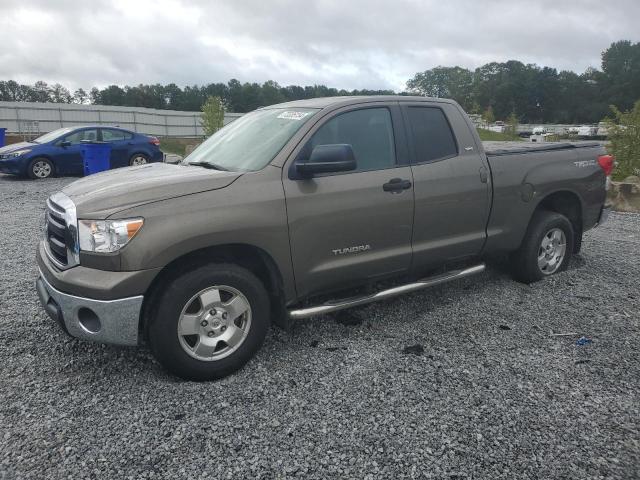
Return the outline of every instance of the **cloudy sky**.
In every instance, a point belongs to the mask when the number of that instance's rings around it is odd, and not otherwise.
[[[0,0],[0,78],[32,83],[38,80],[62,83],[70,88],[147,83],[201,84],[238,78],[241,82],[275,80],[281,84],[323,84],[340,88],[390,88],[401,91],[412,74],[438,65],[476,67],[488,62],[512,59],[581,72],[590,66],[600,66],[600,52],[616,39],[640,40],[640,0],[227,0]]]

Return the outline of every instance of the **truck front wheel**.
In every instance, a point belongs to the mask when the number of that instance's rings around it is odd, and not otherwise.
[[[241,368],[258,350],[263,342],[269,325],[269,300],[266,290],[258,278],[247,269],[231,264],[210,264],[182,274],[166,284],[160,293],[151,298],[157,298],[157,305],[152,306],[149,328],[149,341],[153,354],[166,369],[183,379],[199,381],[212,380],[226,376]]]
[[[565,270],[570,260],[573,251],[574,239],[574,232],[570,222],[564,215],[551,211],[541,210],[534,213],[521,247],[511,255],[511,263],[514,276],[516,280],[526,283],[530,283],[538,281],[549,275]]]

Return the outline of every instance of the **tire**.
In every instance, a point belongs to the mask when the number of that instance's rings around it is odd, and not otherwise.
[[[140,153],[136,153],[130,158],[129,163],[130,166],[134,166],[143,165],[149,163],[149,157],[145,154]]]
[[[518,250],[511,255],[510,261],[514,278],[522,283],[532,283],[551,275],[565,270],[572,256],[574,241],[574,233],[571,223],[564,215],[555,212],[540,210],[534,213],[522,244]],[[560,246],[564,243],[564,249]]]
[[[44,157],[40,157],[32,160],[29,164],[27,168],[27,174],[29,178],[34,179],[42,179],[52,177],[54,174],[54,167],[51,161]]]
[[[259,279],[247,269],[231,264],[209,264],[181,274],[160,288],[157,295],[152,295],[150,301],[158,300],[152,307],[148,331],[149,344],[154,355],[163,367],[184,380],[207,381],[224,377],[243,367],[262,345],[270,323],[270,306],[268,294]]]

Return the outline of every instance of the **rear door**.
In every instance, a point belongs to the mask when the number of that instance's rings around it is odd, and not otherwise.
[[[415,102],[401,104],[409,138],[414,183],[415,213],[412,244],[413,250],[413,269],[420,270],[476,255],[482,250],[486,237],[486,226],[489,213],[491,188],[489,171],[484,157],[478,150],[468,124],[456,106],[448,103]]]
[[[294,162],[290,161],[283,173],[283,179],[289,224],[290,244],[298,295],[302,296],[366,282],[389,275],[407,272],[411,261],[411,236],[413,217],[413,199],[411,170],[408,161],[401,114],[397,102],[352,105],[334,112],[314,126],[292,157],[302,162],[316,145],[347,144],[352,146],[358,166],[356,171],[320,175],[310,179],[296,179]],[[400,185],[400,180],[407,188],[394,188]]]
[[[129,165],[129,152],[133,136],[131,133],[118,129],[102,128],[101,131],[102,137],[102,141],[110,144],[111,148],[111,154],[110,158],[111,164],[111,168],[117,168],[127,166]]]

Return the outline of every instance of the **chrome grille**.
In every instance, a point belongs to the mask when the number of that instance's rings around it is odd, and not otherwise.
[[[56,193],[50,197],[47,201],[45,242],[47,255],[55,265],[62,269],[70,268],[78,263],[76,233],[77,232],[75,206],[71,200],[65,195],[61,193]]]

